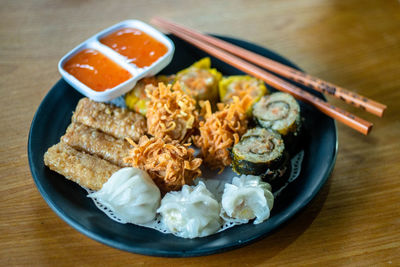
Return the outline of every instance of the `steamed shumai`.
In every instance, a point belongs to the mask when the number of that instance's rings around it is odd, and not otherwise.
[[[221,213],[225,220],[230,221],[237,221],[243,223],[247,223],[250,219],[255,219],[254,224],[258,224],[268,219],[274,202],[274,197],[271,191],[271,186],[267,183],[263,182],[259,176],[247,175],[242,175],[239,177],[234,177],[231,184],[226,183],[221,203],[222,205],[222,211]]]
[[[162,220],[164,223],[172,233],[178,236],[186,238],[193,238],[207,236],[216,232],[220,229],[222,221],[219,215],[220,211],[220,205],[212,193],[208,190],[203,182],[199,182],[198,186],[192,186],[184,185],[181,191],[170,192],[163,197],[161,205],[158,211],[162,216]]]
[[[95,198],[120,218],[129,223],[140,224],[152,221],[156,216],[156,211],[159,206],[161,197],[160,190],[146,172],[137,168],[127,167],[128,168],[123,168],[113,174],[100,190],[88,195],[88,197]]]

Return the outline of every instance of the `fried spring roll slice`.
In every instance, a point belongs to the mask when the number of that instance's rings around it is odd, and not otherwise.
[[[120,169],[120,167],[110,163],[107,161],[83,152],[80,152],[62,142],[50,147],[44,156],[44,162],[46,166],[64,176],[68,179],[73,181],[84,187],[94,190],[99,190],[112,174]]]
[[[123,159],[129,155],[129,150],[133,148],[128,142],[122,139],[119,139],[112,136],[80,123],[71,123],[67,129],[66,134],[61,137],[61,141],[78,150],[82,150],[91,154],[99,157],[111,162],[112,163],[121,167],[128,167],[132,166],[128,163],[125,163]]]
[[[145,118],[139,114],[126,109],[103,103],[93,101],[87,98],[82,98],[79,102],[73,115],[72,120],[74,122],[78,122],[99,130],[115,137],[123,139],[128,136],[135,141],[138,141],[140,137],[146,133],[146,127],[147,129]]]

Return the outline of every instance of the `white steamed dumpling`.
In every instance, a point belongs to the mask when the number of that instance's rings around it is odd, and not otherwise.
[[[162,221],[172,233],[181,237],[188,238],[202,237],[213,234],[219,230],[221,225],[221,219],[219,215],[220,211],[220,205],[212,194],[206,187],[202,181],[196,186],[192,186],[184,185],[181,191],[170,192],[165,195],[161,202],[161,205],[158,211],[162,216]]]
[[[157,209],[159,207],[161,196],[160,191],[148,174],[144,171],[137,168],[128,167],[115,172],[99,191],[89,194],[88,197],[95,198],[102,204],[111,210],[119,217],[127,222],[137,224],[142,224],[150,221],[155,218]]]
[[[255,218],[254,224],[257,224],[262,222],[269,218],[271,209],[273,208],[274,197],[271,191],[271,186],[267,183],[261,181],[260,177],[251,175],[242,175],[239,177],[234,177],[231,184],[227,183],[225,187],[221,202],[222,206],[221,215],[225,220],[235,220],[243,223],[247,223],[250,220]]]

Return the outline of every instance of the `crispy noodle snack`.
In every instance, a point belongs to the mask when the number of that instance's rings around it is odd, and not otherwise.
[[[146,113],[148,133],[154,136],[167,140],[177,140],[180,142],[185,142],[190,136],[198,120],[198,113],[196,110],[196,103],[194,99],[183,92],[178,82],[176,83],[171,90],[171,85],[166,86],[166,85],[160,82],[157,89],[145,91],[150,99]]]
[[[137,167],[147,172],[163,193],[171,191],[180,190],[183,185],[190,184],[196,178],[202,174],[199,168],[202,162],[202,159],[194,157],[194,150],[188,147],[191,144],[181,144],[176,140],[174,140],[170,143],[165,143],[163,139],[156,137],[149,139],[146,135],[140,138],[138,145],[128,138],[128,141],[135,147],[130,150],[130,156],[125,159],[125,161],[131,163],[133,167]]]
[[[200,135],[194,137],[194,142],[196,146],[200,147],[204,161],[212,168],[221,168],[221,171],[227,166],[231,164],[231,160],[228,149],[238,142],[241,136],[247,131],[248,119],[246,115],[246,111],[252,103],[252,99],[247,96],[240,101],[238,97],[234,97],[233,103],[226,105],[219,103],[217,112],[212,113],[211,106],[209,101],[201,102],[202,112],[205,121],[201,121],[199,127]]]

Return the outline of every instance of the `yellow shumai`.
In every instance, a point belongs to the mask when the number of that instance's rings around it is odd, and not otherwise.
[[[187,68],[180,71],[176,74],[175,82],[179,82],[183,90],[188,94],[194,98],[197,102],[201,100],[209,100],[212,104],[216,104],[219,98],[218,95],[218,84],[222,77],[222,74],[214,68],[211,68],[211,62],[210,58],[206,57],[196,62]]]
[[[174,76],[157,75],[158,76],[147,77],[142,79],[138,81],[132,90],[125,95],[125,102],[127,107],[132,110],[146,116],[147,108],[149,99],[146,95],[146,89],[150,90],[157,86],[161,82],[165,84],[169,84],[173,82]]]
[[[259,101],[262,96],[268,93],[268,91],[263,81],[259,79],[250,76],[244,75],[238,75],[225,77],[219,82],[219,95],[220,99],[224,104],[228,104],[232,103],[234,95],[242,99],[246,96],[249,96],[252,100],[252,104],[247,111],[247,115],[251,115],[252,111],[252,105]]]

